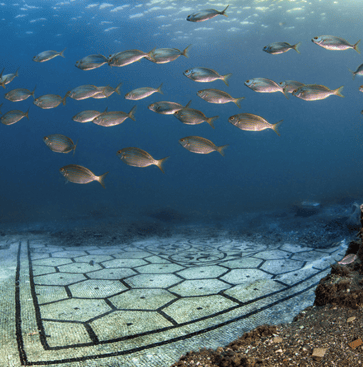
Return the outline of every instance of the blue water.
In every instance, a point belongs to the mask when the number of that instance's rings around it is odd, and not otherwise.
[[[101,216],[139,214],[171,208],[185,216],[205,217],[237,215],[249,210],[287,207],[302,200],[337,201],[347,196],[362,197],[363,118],[361,114],[363,95],[358,89],[363,80],[358,76],[353,80],[348,68],[354,70],[362,63],[362,56],[353,50],[328,51],[312,43],[312,37],[329,34],[341,37],[353,44],[363,37],[361,24],[363,13],[360,1],[314,1],[310,3],[295,1],[229,1],[228,18],[220,16],[202,23],[187,22],[185,17],[198,10],[208,8],[223,10],[228,3],[195,1],[114,1],[107,4],[88,1],[37,1],[4,2],[0,4],[1,68],[5,68],[4,74],[13,73],[19,68],[19,76],[0,91],[1,113],[14,109],[29,110],[29,118],[10,126],[1,125],[0,220],[5,221],[49,220],[83,217],[97,213]],[[107,64],[95,70],[83,71],[75,67],[76,61],[88,55],[100,53],[106,56],[119,51],[138,49],[148,52],[154,48],[168,47],[182,50],[190,44],[189,58],[181,57],[167,64],[157,65],[145,59],[122,68],[111,68]],[[107,99],[76,101],[68,98],[66,104],[50,110],[43,110],[34,105],[32,97],[22,102],[10,102],[3,97],[6,92],[16,88],[36,89],[35,97],[50,93],[64,96],[67,91],[84,84],[117,86],[122,81],[121,96],[114,94]],[[245,80],[262,76],[278,82],[291,79],[308,84],[324,84],[332,90],[344,85],[343,98],[333,96],[321,101],[307,102],[291,96],[288,101],[281,93],[265,94],[253,92],[243,84]],[[150,103],[163,100],[185,104],[192,99],[190,107],[200,110],[208,117],[219,115],[213,130],[207,123],[195,126],[184,125],[173,116],[156,114],[147,108]],[[91,123],[81,124],[73,121],[72,116],[86,109],[130,111],[136,103],[135,122],[128,118],[122,125],[106,128]],[[165,165],[165,175],[156,167],[139,168],[128,166],[118,159],[116,152],[120,149],[133,146],[144,149],[157,159],[170,156]],[[256,132],[242,131],[228,123],[228,117],[241,112],[257,114],[274,123],[283,119],[279,137],[271,130]],[[110,171],[105,180],[106,190],[97,181],[86,185],[66,184],[58,168],[70,164],[79,164],[88,168],[97,175]],[[177,140],[188,135],[203,136],[218,145],[230,144],[223,157],[216,152],[206,155],[193,154],[182,147]],[[232,73],[229,88],[221,80],[210,83],[197,83],[182,75],[186,69],[197,66],[212,68],[222,75]],[[234,97],[245,97],[240,110],[234,103],[219,105],[206,103],[196,95],[197,90],[212,88],[224,90]],[[75,155],[54,153],[43,143],[43,137],[55,133],[63,134],[78,142]],[[265,45],[276,41],[301,42],[300,55],[292,50],[282,55],[271,55],[261,51]],[[162,82],[164,95],[156,94],[141,101],[130,101],[123,98],[126,93],[138,87],[158,87]],[[32,62],[32,57],[45,50],[64,50],[65,58],[58,57],[45,63]]]

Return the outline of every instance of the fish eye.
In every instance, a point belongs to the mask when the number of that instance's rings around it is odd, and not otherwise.
[[[247,80],[246,83],[249,83],[250,81],[251,80]]]
[[[297,91],[297,89],[296,89],[291,93],[296,93]]]
[[[312,38],[316,40],[319,38],[317,37]]]

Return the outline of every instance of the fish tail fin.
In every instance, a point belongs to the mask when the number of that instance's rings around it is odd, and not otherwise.
[[[188,108],[192,101],[191,99],[186,105],[185,108]]]
[[[228,17],[227,13],[226,15],[225,13],[229,6],[228,4],[227,6],[220,14],[226,17]]]
[[[134,114],[137,108],[136,104],[131,110],[128,115],[128,117],[132,119],[133,121],[137,121],[136,120],[134,116]]]
[[[75,150],[77,146],[79,140],[78,139],[76,143],[73,147],[73,157],[75,153]]]
[[[353,45],[353,49],[358,52],[359,55],[360,53],[360,49],[358,48],[358,44],[359,44],[361,40],[359,40]]]
[[[5,84],[5,79],[1,84],[1,86],[5,89],[6,89]]]
[[[6,68],[3,68],[0,74],[0,78],[2,78],[2,75],[5,69]]]
[[[152,56],[153,52],[155,51],[156,47],[155,47],[148,53],[147,54],[148,58],[150,58],[152,62],[156,62],[155,58]],[[139,61],[141,61],[140,59]]]
[[[280,135],[280,134],[278,130],[278,128],[281,124],[283,121],[284,120],[281,120],[276,123],[272,125],[272,129],[279,137]]]
[[[182,55],[186,57],[187,58],[189,58],[188,51],[189,53],[189,49],[191,46],[191,44],[189,45],[183,50]]]
[[[223,78],[224,83],[228,86],[229,86],[228,81],[228,80],[232,75],[232,73],[231,73],[224,75]]]
[[[103,112],[103,113],[107,112],[108,108],[107,106],[104,111]]]
[[[235,103],[240,109],[241,107],[241,106],[240,102],[244,99],[246,98],[244,97],[239,97],[241,98],[237,98],[232,101]]]
[[[341,94],[342,90],[344,86],[342,86],[333,91],[335,95],[339,96],[340,97],[344,98],[345,96]]]
[[[216,149],[223,157],[224,155],[224,149],[228,147],[229,145],[228,143],[227,145],[223,145],[223,146],[216,147]]]
[[[67,94],[63,97],[62,102],[63,103],[61,104],[66,105],[66,102]]]
[[[110,172],[107,172],[102,175],[97,177],[97,181],[101,184],[104,189],[105,187],[104,180],[105,176]]]
[[[281,91],[287,99],[289,99],[289,95],[287,94],[289,94],[286,87],[284,89],[283,87]]]
[[[159,160],[156,160],[156,166],[164,173],[165,173],[163,167],[164,162],[170,157],[168,156],[164,158]]]
[[[300,53],[299,48],[301,44],[301,42],[299,42],[291,47],[294,49],[299,55]]]
[[[121,95],[120,90],[120,88],[122,84],[122,82],[120,82],[115,89],[115,92],[120,95]]]
[[[31,91],[31,95],[33,96],[34,100],[35,98],[34,94],[36,89],[36,84],[32,92]]]
[[[24,115],[29,121],[28,111],[29,113],[29,107],[28,109],[25,113]]]
[[[18,71],[20,67],[19,66],[15,73],[15,76],[13,77],[15,77],[19,76]]]
[[[161,84],[157,89],[156,91],[161,94],[163,94],[162,90],[161,89],[161,88],[163,84],[162,82]]]
[[[67,49],[65,48],[59,53],[59,57],[60,56],[64,58],[65,58],[64,53],[64,51]]]
[[[355,74],[356,76],[355,72],[349,69],[348,70],[352,73],[353,81],[355,78]]]
[[[206,121],[214,130],[215,126],[214,128],[214,123],[213,123],[217,118],[218,120],[219,116],[213,116],[215,117],[207,118]]]

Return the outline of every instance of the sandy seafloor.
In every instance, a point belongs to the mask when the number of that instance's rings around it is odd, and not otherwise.
[[[238,217],[226,218],[210,218],[189,222],[175,211],[167,209],[143,216],[131,218],[117,218],[89,217],[52,222],[2,223],[0,227],[0,284],[1,294],[0,333],[2,340],[0,351],[0,366],[41,365],[62,366],[169,366],[188,351],[204,347],[215,348],[229,343],[244,333],[262,324],[277,324],[291,322],[294,316],[314,302],[314,291],[321,278],[329,273],[331,265],[342,259],[349,241],[354,239],[359,228],[359,212],[355,204],[362,201],[358,198],[347,198],[338,202],[323,203],[319,209],[308,212],[296,206],[285,209],[246,213]]]

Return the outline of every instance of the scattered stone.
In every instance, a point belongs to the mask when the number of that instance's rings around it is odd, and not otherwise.
[[[314,348],[313,350],[312,357],[315,358],[320,358],[324,357],[325,354],[328,348]]]
[[[352,342],[348,344],[352,349],[356,349],[359,346],[363,344],[363,340],[362,342],[361,338],[359,338],[357,339]]]
[[[277,336],[275,337],[274,337],[272,341],[275,343],[281,343],[283,340],[281,337]]]
[[[353,322],[356,318],[357,317],[350,317],[347,319],[347,323]]]

